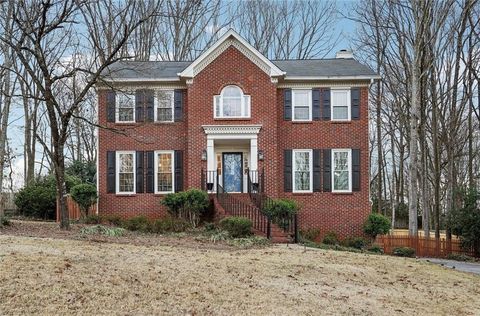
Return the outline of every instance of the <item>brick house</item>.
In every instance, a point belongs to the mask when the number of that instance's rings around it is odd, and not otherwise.
[[[298,226],[302,229],[319,228],[322,235],[329,231],[336,231],[340,236],[361,235],[363,222],[370,211],[369,189],[368,94],[369,84],[378,77],[372,70],[356,61],[348,51],[339,51],[335,59],[297,60],[268,60],[234,31],[230,30],[193,62],[174,62],[164,61],[146,62],[124,61],[112,65],[104,75],[105,83],[98,86],[98,123],[109,128],[98,129],[98,214],[103,215],[117,214],[124,218],[139,215],[155,218],[166,216],[166,211],[159,203],[165,194],[190,188],[203,188],[211,193],[219,189],[247,203],[245,196],[253,184],[270,198],[289,198],[297,200],[302,207],[298,215]]]

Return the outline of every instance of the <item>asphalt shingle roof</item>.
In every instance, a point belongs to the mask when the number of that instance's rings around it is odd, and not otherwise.
[[[309,60],[273,60],[272,62],[283,71],[286,72],[286,77],[334,77],[371,76],[376,76],[375,72],[367,66],[362,64],[354,59],[311,59]],[[121,61],[112,65],[104,72],[104,76],[110,79],[117,80],[133,80],[137,79],[142,80],[148,79],[152,80],[159,79],[171,79],[173,80],[178,78],[177,74],[184,70],[192,62],[186,61]]]

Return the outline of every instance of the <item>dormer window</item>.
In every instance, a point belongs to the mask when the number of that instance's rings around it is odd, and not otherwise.
[[[237,86],[231,85],[225,87],[222,91],[220,95],[214,96],[214,118],[250,118],[250,95],[244,95],[242,90]]]

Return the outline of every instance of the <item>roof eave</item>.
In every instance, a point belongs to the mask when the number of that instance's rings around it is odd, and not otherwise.
[[[284,80],[289,81],[299,80],[304,81],[325,80],[378,80],[382,78],[378,75],[367,75],[345,76],[288,76],[288,75],[284,77]]]

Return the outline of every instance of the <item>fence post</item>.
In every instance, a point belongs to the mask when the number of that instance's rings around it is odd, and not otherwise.
[[[271,222],[269,214],[267,217],[267,238],[270,239],[271,237]]]
[[[294,243],[298,243],[298,219],[297,214],[294,214]]]

